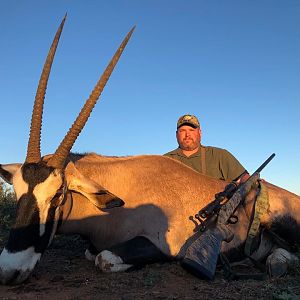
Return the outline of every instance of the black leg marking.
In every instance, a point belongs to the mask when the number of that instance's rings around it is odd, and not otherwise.
[[[93,247],[95,246],[90,242],[88,247],[87,249],[92,255],[96,255],[100,252],[95,248],[97,247]]]
[[[150,241],[146,238],[142,236],[138,236],[130,240],[107,249],[108,250],[122,258],[122,259],[125,264],[129,264],[134,265],[135,268],[140,267],[147,264],[159,262],[170,261],[170,257],[164,254]]]

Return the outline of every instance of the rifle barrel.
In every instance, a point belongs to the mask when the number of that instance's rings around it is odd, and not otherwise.
[[[260,173],[269,162],[275,157],[275,153],[274,153],[271,155],[270,156],[254,173]]]

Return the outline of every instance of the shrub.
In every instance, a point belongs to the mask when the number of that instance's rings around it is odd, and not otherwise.
[[[0,242],[1,246],[3,246],[3,242],[7,239],[8,233],[11,226],[15,217],[16,207],[15,195],[14,194],[5,184],[4,182],[0,181]]]

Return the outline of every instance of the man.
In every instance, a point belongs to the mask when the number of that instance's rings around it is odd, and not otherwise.
[[[208,146],[201,145],[201,136],[202,134],[199,121],[196,116],[187,114],[180,117],[177,123],[177,127],[176,136],[179,147],[173,151],[163,154],[177,160],[189,166],[199,172],[218,179],[231,181],[237,179],[246,170],[231,153],[224,149]],[[245,174],[242,179],[243,182],[249,175]]]

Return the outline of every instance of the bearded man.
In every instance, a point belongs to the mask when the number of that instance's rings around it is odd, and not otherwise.
[[[201,173],[215,178],[228,181],[237,180],[242,182],[250,176],[245,171],[245,169],[237,159],[228,151],[224,149],[208,146],[203,146],[201,143],[201,136],[202,134],[199,121],[196,116],[188,114],[182,116],[178,119],[177,126],[176,136],[179,147],[172,151],[165,154],[164,155],[177,160],[183,163]],[[238,178],[243,174],[242,178]]]

